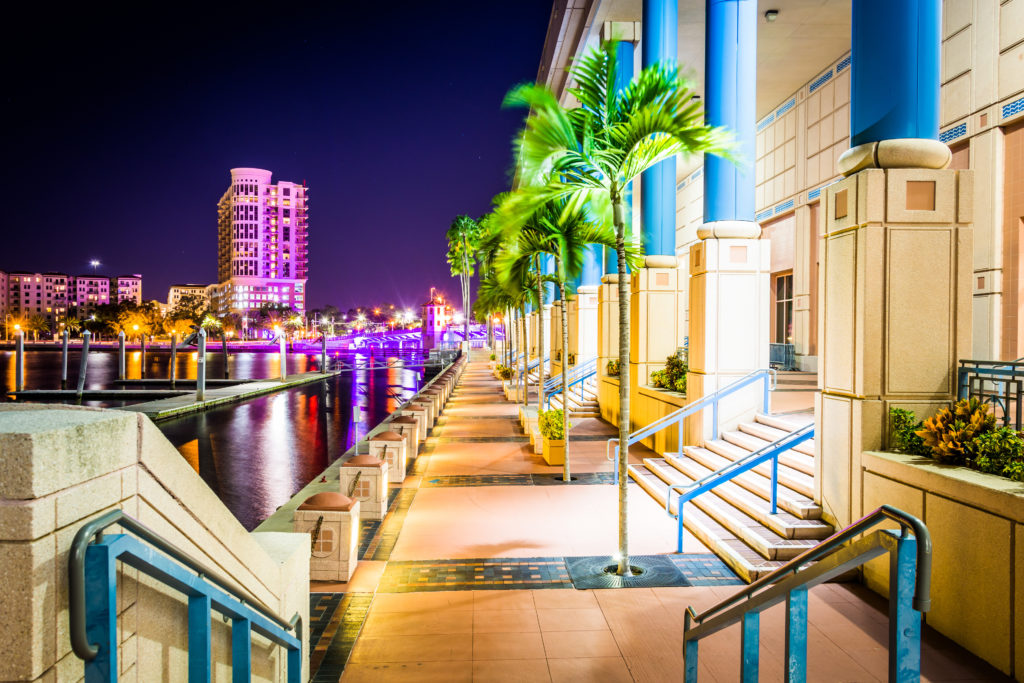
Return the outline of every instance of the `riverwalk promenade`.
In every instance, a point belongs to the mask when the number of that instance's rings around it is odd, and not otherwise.
[[[359,566],[349,583],[311,583],[311,681],[679,681],[683,678],[682,638],[685,607],[706,608],[736,592],[743,584],[723,562],[687,533],[682,554],[674,554],[675,524],[652,499],[630,483],[630,542],[633,555],[656,556],[662,568],[646,587],[592,589],[586,568],[609,562],[617,546],[617,491],[611,484],[611,464],[605,457],[605,442],[615,429],[597,418],[578,419],[570,434],[574,483],[561,483],[561,467],[546,466],[518,424],[517,405],[506,400],[482,353],[476,352],[404,481],[391,485],[389,511],[383,522],[362,521]],[[888,622],[885,601],[857,584],[834,583],[813,588],[809,599],[808,681],[878,681],[887,679]],[[926,626],[923,647],[923,681],[1007,680],[1001,674]],[[740,631],[734,626],[701,642],[700,681],[739,681]],[[782,680],[785,648],[784,605],[766,611],[761,620],[761,680]],[[637,463],[652,452],[636,445],[629,455]],[[792,394],[782,400],[792,408]]]

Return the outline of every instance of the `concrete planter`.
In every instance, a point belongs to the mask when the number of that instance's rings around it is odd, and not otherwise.
[[[542,456],[545,462],[549,465],[562,465],[565,461],[565,440],[553,440],[543,436],[541,437],[542,445]]]
[[[1024,483],[956,466],[943,465],[929,458],[895,453],[863,451],[859,468],[864,475],[853,483],[853,491],[862,491],[864,513],[888,503],[920,518],[929,528],[933,544],[932,609],[923,616],[928,624],[1008,674],[1013,671],[1019,681],[1024,673],[1024,564]],[[869,588],[888,595],[888,560],[882,557],[864,566],[864,577]]]

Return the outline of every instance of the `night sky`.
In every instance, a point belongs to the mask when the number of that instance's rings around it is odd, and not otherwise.
[[[512,139],[523,118],[521,111],[501,111],[500,100],[513,84],[536,79],[552,1],[444,2],[360,2],[188,5],[115,8],[104,3],[40,4],[8,16],[0,49],[3,55],[3,239],[0,245],[0,269],[85,273],[91,258],[102,260],[101,274],[142,273],[145,299],[165,300],[170,283],[210,283],[216,278],[216,203],[229,184],[231,167],[258,167],[273,170],[275,180],[307,181],[311,191],[309,307],[332,303],[342,308],[387,300],[410,306],[424,301],[432,284],[457,296],[459,289],[444,261],[444,233],[455,214],[485,214],[493,195],[508,188]]]

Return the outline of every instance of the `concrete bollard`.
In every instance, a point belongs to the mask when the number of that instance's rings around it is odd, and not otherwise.
[[[66,328],[62,334],[62,342],[61,387],[62,390],[66,389],[68,369],[69,341],[69,332]]]
[[[83,340],[80,364],[80,369],[77,384],[77,395],[80,400],[83,393],[85,385],[88,360],[88,355],[91,336],[91,332],[87,329],[83,334]]]
[[[228,363],[229,353],[228,355],[227,337],[223,330],[221,334],[223,365],[224,365],[223,374],[224,379],[230,379]]]
[[[126,380],[126,358],[125,333],[122,329],[118,334],[118,380]]]
[[[196,399],[197,402],[205,401],[206,365],[206,330],[201,327],[198,333],[197,368]]]
[[[140,378],[145,379],[146,375],[146,337],[145,333],[140,335],[141,353]]]
[[[24,333],[21,329],[16,332],[16,365],[15,390],[19,392],[24,390]]]
[[[321,340],[321,372],[326,374],[328,371],[328,367],[327,363],[328,359],[327,354],[327,339],[325,334]]]
[[[170,341],[171,347],[170,351],[169,372],[169,377],[170,385],[172,389],[175,387],[176,379],[176,369],[177,347],[177,338],[176,333],[172,333]]]

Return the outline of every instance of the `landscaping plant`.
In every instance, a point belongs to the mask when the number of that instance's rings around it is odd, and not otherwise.
[[[666,359],[666,368],[651,372],[651,383],[654,387],[682,393],[686,393],[688,366],[684,352],[680,351]]]
[[[504,365],[499,365],[496,369],[499,377],[503,380],[507,381],[512,379],[515,375],[515,369]]]
[[[970,453],[970,443],[979,436],[994,429],[995,417],[989,413],[989,406],[976,398],[959,400],[952,408],[943,408],[934,416],[925,420],[921,429],[915,432],[920,437],[934,459],[947,464],[962,465],[968,464]]]
[[[1016,481],[1024,482],[1024,440],[1021,433],[1007,427],[1003,427],[992,431],[983,433],[972,441],[969,446],[972,468],[987,473],[1006,477]]]
[[[620,361],[616,359],[608,361],[606,368],[607,375],[612,376],[619,376],[619,365]]]
[[[570,430],[573,425],[565,420],[564,410],[560,409],[552,409],[538,412],[538,423],[540,434],[549,440],[561,441],[565,440],[566,432],[566,424]]]
[[[890,429],[890,438],[889,447],[896,451],[913,455],[930,455],[930,449],[925,446],[924,442],[917,432],[923,428],[923,422],[917,419],[912,411],[894,407],[889,409]]]

